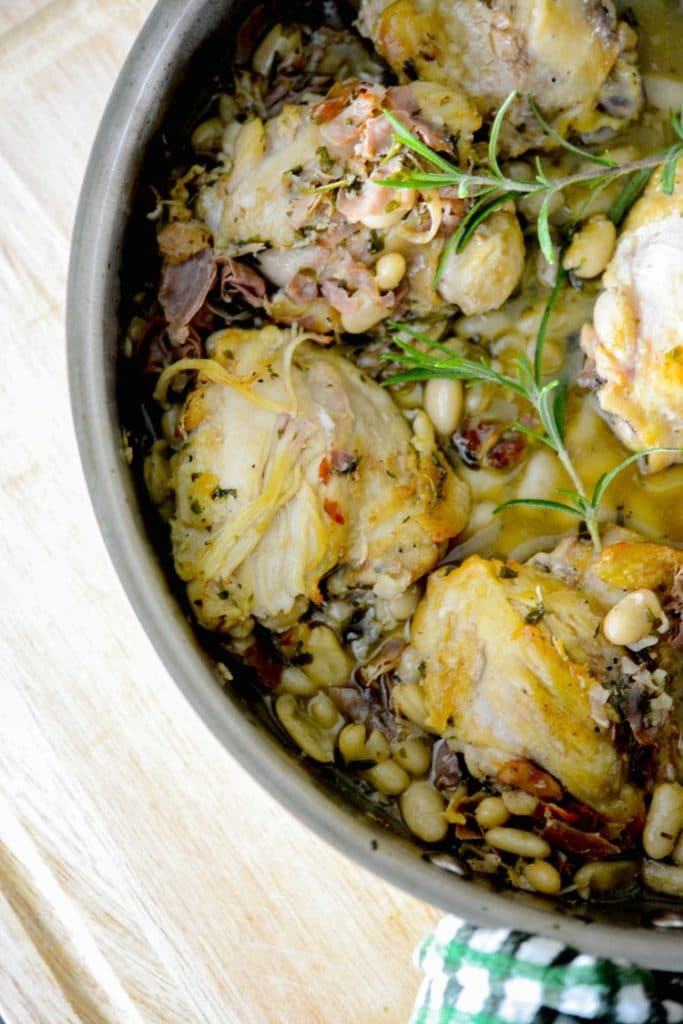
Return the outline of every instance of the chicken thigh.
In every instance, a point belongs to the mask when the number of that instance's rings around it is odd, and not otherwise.
[[[161,375],[156,395],[162,402],[176,373],[197,370],[197,379],[182,407],[176,433],[181,444],[168,460],[168,491],[175,497],[170,532],[176,570],[185,583],[198,620],[209,629],[228,632],[253,619],[277,630],[295,621],[311,602],[321,603],[321,578],[333,574],[328,583],[336,594],[355,587],[373,588],[380,596],[396,596],[436,564],[448,539],[459,533],[468,515],[468,491],[446,464],[435,443],[433,431],[425,415],[416,417],[412,429],[389,395],[342,356],[311,341],[306,333],[268,326],[260,330],[227,329],[211,337],[213,359],[181,359]]]
[[[541,0],[496,0],[484,3],[479,0],[363,0],[358,23],[361,32],[370,38],[400,78],[418,77],[463,88],[484,115],[493,113],[513,90],[534,97],[546,116],[553,117],[559,130],[574,130],[590,134],[606,126],[614,128],[622,115],[635,116],[641,104],[641,83],[631,55],[620,56],[620,49],[626,43],[631,29],[619,29],[612,0]],[[520,104],[512,119],[521,124],[524,117],[524,104]],[[517,151],[525,146],[518,140]]]
[[[587,325],[582,332],[581,345],[589,360],[586,376],[595,380],[599,404],[619,439],[634,452],[655,446],[677,448],[683,446],[683,167],[679,167],[673,193],[669,197],[662,192],[660,175],[655,176],[644,196],[633,206],[603,280],[604,290],[597,300],[592,325]],[[681,454],[654,454],[648,458],[648,469],[653,472],[681,459]]]

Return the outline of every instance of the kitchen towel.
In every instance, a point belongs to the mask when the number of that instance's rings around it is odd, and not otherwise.
[[[645,970],[623,962],[594,958],[555,940],[512,930],[475,927],[454,916],[444,917],[416,950],[414,960],[425,974],[409,1024],[577,1024],[582,1021],[598,1021],[602,1024],[676,1024],[683,1021],[683,974]]]

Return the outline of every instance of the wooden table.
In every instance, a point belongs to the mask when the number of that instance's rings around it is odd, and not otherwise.
[[[2,366],[0,377],[0,687],[0,1013],[7,1024],[137,1024],[160,1021],[182,1024],[369,1024],[406,1021],[420,977],[409,961],[415,944],[439,915],[437,911],[392,889],[339,855],[296,822],[225,753],[177,692],[130,610],[104,549],[81,475],[68,403],[63,319],[68,246],[78,189],[96,126],[120,65],[152,4],[150,0],[0,0],[0,310]]]

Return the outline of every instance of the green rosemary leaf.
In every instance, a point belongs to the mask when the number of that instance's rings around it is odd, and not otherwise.
[[[606,156],[601,157],[588,151],[574,145],[560,135],[542,116],[533,98],[529,95],[528,99],[533,115],[546,135],[547,135],[563,148],[593,163],[606,167],[613,167],[617,166],[616,162],[610,158]]]
[[[681,110],[677,113],[672,109],[669,110],[669,119],[674,132],[677,136],[683,140],[683,104]]]
[[[555,261],[555,256],[550,232],[548,219],[549,215],[549,204],[552,193],[548,193],[545,197],[538,215],[537,226],[537,231],[540,248],[548,263],[553,265]]]
[[[504,175],[500,168],[498,161],[498,145],[500,133],[505,116],[512,102],[517,98],[518,94],[514,89],[507,97],[499,109],[492,124],[489,137],[488,150],[488,162],[491,170],[495,177],[502,181],[504,180]]]
[[[394,135],[402,144],[445,172],[460,177],[465,173],[435,152],[408,129],[402,123],[394,114],[384,108],[383,113],[394,129]]]
[[[574,219],[574,226],[582,221],[586,216],[592,205],[602,192],[611,185],[614,180],[613,176],[606,175],[603,180],[590,189],[589,193],[579,210]]]
[[[558,386],[555,392],[553,403],[553,412],[558,434],[563,444],[564,439],[568,393],[568,380],[564,377],[559,380]]]
[[[678,161],[683,151],[683,144],[672,149],[663,167],[661,177],[661,188],[665,195],[672,195],[675,187],[676,179],[676,173]]]
[[[461,251],[479,226],[494,210],[514,198],[514,193],[504,192],[490,199],[490,193],[482,197],[484,201],[475,207],[473,206],[469,212],[466,224],[464,219],[459,228],[460,233],[456,247],[457,252]]]
[[[514,361],[517,368],[518,377],[520,381],[532,396],[536,388],[536,383],[530,361],[524,352],[518,352],[515,356]]]
[[[560,262],[557,271],[553,288],[543,313],[536,340],[534,355],[534,376],[537,387],[541,387],[542,377],[542,359],[544,346],[551,316],[567,277],[567,273]]]
[[[590,504],[594,511],[598,510],[606,491],[618,475],[642,458],[655,454],[675,453],[683,455],[683,448],[653,447],[636,453],[628,457],[607,473],[602,474],[596,484],[590,500]]]
[[[497,514],[511,507],[517,507],[522,506],[563,512],[580,518],[584,518],[584,513],[578,509],[560,502],[543,499],[511,499],[498,506],[493,510],[493,514]]]
[[[553,447],[547,436],[537,431],[518,421],[514,421],[510,426],[514,430],[532,438],[538,442],[543,444],[553,449]]]
[[[644,190],[653,173],[653,168],[639,169],[628,177],[621,191],[614,201],[608,213],[608,217],[616,226],[620,225],[630,208]]]
[[[383,187],[398,189],[408,189],[429,191],[458,183],[459,179],[453,175],[442,173],[432,173],[418,171],[414,172],[406,172],[382,179],[372,179],[373,184]]]
[[[413,338],[422,342],[433,349],[443,352],[446,357],[452,358],[455,353],[440,342],[431,338],[405,323],[387,319],[386,323],[388,327],[408,335]],[[407,343],[402,342],[397,337],[395,341],[405,347]],[[428,359],[432,357],[427,356]]]
[[[573,506],[580,510],[586,518],[590,517],[593,511],[589,501],[585,496],[572,489],[556,488],[556,493],[569,498]]]
[[[553,447],[559,452],[563,447],[563,440],[562,431],[556,420],[555,403],[555,393],[561,384],[558,380],[552,380],[543,386],[537,395],[536,406],[543,426]]]
[[[536,169],[536,180],[541,186],[550,187],[551,183],[545,173],[540,156],[536,155],[534,158],[534,162]]]

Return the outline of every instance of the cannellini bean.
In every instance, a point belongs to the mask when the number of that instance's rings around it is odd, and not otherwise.
[[[410,778],[405,770],[393,760],[388,760],[374,766],[366,771],[365,776],[378,791],[388,796],[397,796],[403,793],[408,787],[410,783]]]
[[[488,408],[491,403],[491,394],[489,386],[485,384],[474,384],[467,387],[464,402],[465,410],[469,413],[477,413],[483,411]]]
[[[292,694],[296,696],[313,696],[318,690],[318,684],[297,667],[293,666],[287,666],[282,670],[280,685],[280,691]]]
[[[224,128],[224,124],[220,117],[214,117],[199,124],[192,134],[191,139],[191,144],[195,150],[208,150],[220,148],[222,141]]]
[[[520,829],[504,827],[495,827],[485,832],[485,839],[490,846],[500,850],[530,859],[544,859],[550,855],[551,847],[544,839],[534,834]]]
[[[367,758],[366,741],[366,728],[364,724],[360,723],[350,723],[343,728],[339,734],[338,741],[338,745],[341,756],[347,764],[354,761],[360,761]]]
[[[318,625],[311,629],[310,633],[304,642],[304,649],[311,657],[311,661],[301,667],[308,677],[320,686],[339,686],[344,684],[348,679],[352,669],[352,664],[350,659],[343,649],[334,631],[325,625]]]
[[[419,838],[427,842],[438,842],[444,838],[448,829],[448,824],[444,816],[445,808],[445,803],[442,797],[428,781],[418,781],[410,784],[400,798],[400,809],[406,826]]]
[[[653,891],[683,898],[683,867],[668,865],[652,860],[644,860],[642,867],[642,876],[644,884]]]
[[[367,757],[378,762],[387,759],[390,755],[390,746],[385,736],[379,730],[374,729],[370,734],[366,742],[366,753]]]
[[[424,407],[438,434],[445,435],[451,434],[456,428],[461,420],[464,404],[464,389],[461,380],[432,378],[428,381],[424,390]]]
[[[387,291],[395,289],[401,281],[405,274],[407,264],[404,256],[398,252],[390,252],[380,256],[375,265],[375,276],[378,288],[382,291]]]
[[[339,712],[335,705],[325,693],[321,692],[312,698],[308,705],[308,711],[312,719],[323,728],[328,729],[333,727],[339,719]]]
[[[633,884],[637,874],[637,864],[632,861],[599,861],[584,864],[576,873],[574,877],[574,883],[581,898],[587,900],[593,895],[602,895],[627,889]]]
[[[505,790],[501,797],[504,804],[512,816],[531,816],[534,812],[538,803],[538,799],[533,795],[520,790]]]
[[[331,762],[334,757],[334,737],[333,733],[322,728],[305,713],[294,696],[290,694],[281,694],[275,702],[275,711],[278,718],[290,736],[303,752],[318,762],[325,763]]]
[[[543,894],[552,895],[558,893],[561,887],[561,877],[559,871],[551,864],[542,860],[536,860],[526,866],[523,873],[525,878],[533,889]]]
[[[427,712],[422,687],[416,683],[405,683],[394,687],[392,693],[392,700],[398,713],[421,728],[427,729],[426,722]]]
[[[477,806],[475,813],[476,820],[482,829],[491,829],[505,824],[511,815],[500,797],[490,796],[483,799]]]
[[[277,24],[268,33],[256,49],[252,58],[252,67],[258,74],[267,75],[276,56],[283,56],[301,49],[302,45],[301,33],[298,28]]]
[[[424,775],[428,772],[431,762],[431,753],[426,744],[417,737],[409,737],[395,745],[393,752],[394,760],[411,775],[416,776]]]
[[[574,236],[564,256],[563,265],[566,270],[571,270],[579,277],[585,279],[595,278],[603,272],[612,256],[616,242],[616,229],[611,220],[601,214],[587,220]]]
[[[676,783],[664,782],[655,787],[646,819],[643,835],[643,846],[648,856],[655,860],[660,860],[671,855],[677,839],[683,828],[683,787]]]
[[[643,639],[650,633],[656,620],[662,618],[663,613],[657,597],[652,590],[641,589],[629,593],[610,609],[603,622],[603,632],[608,642],[620,645],[634,644]]]

